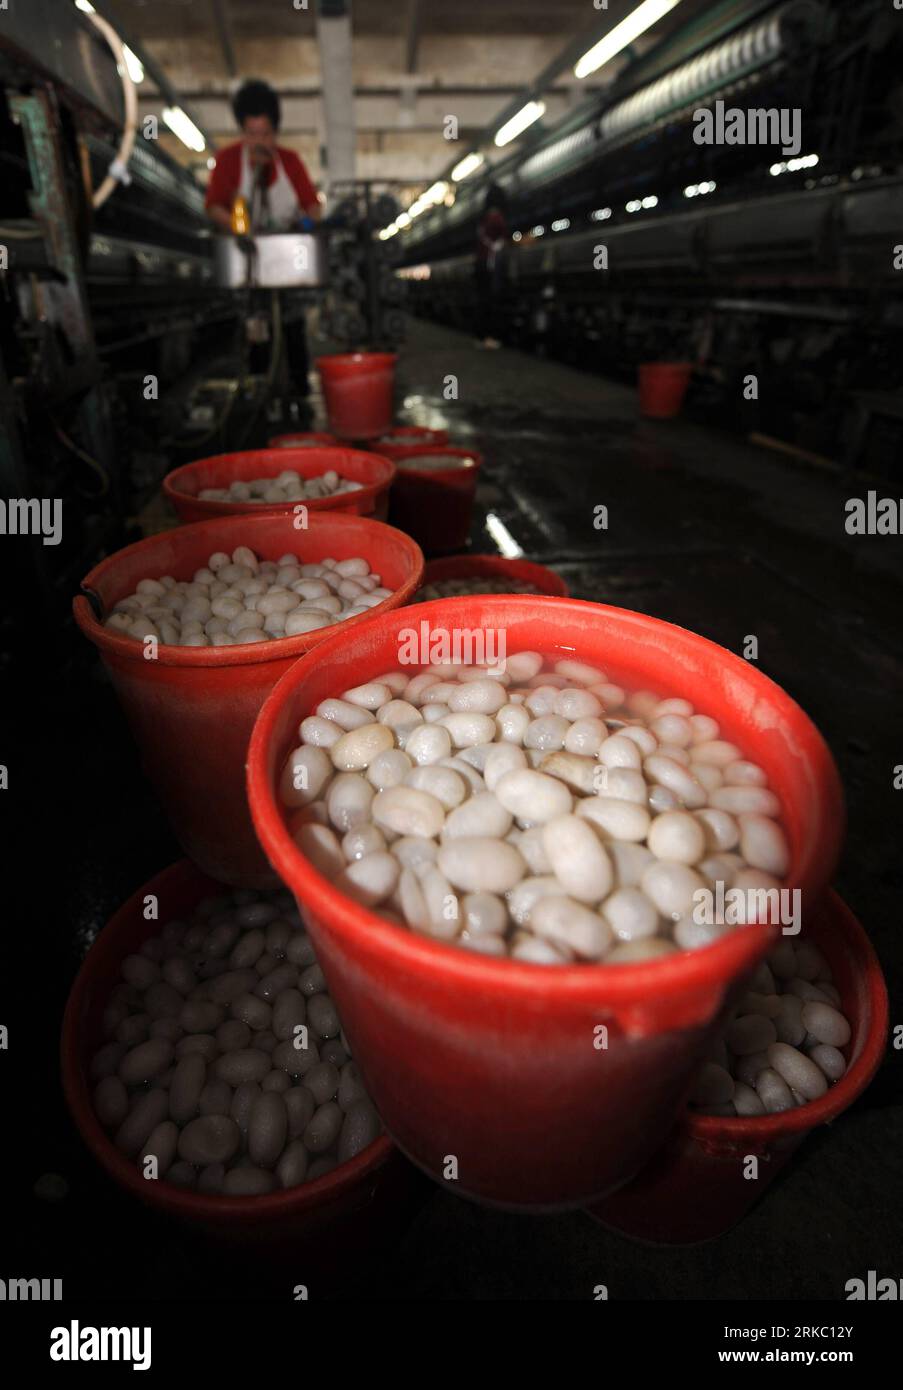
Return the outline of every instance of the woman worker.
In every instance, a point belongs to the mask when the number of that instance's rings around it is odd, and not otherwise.
[[[220,229],[230,232],[233,203],[238,196],[244,197],[250,211],[252,233],[288,231],[300,228],[307,218],[311,224],[320,220],[321,209],[316,190],[301,159],[294,151],[278,145],[276,140],[281,114],[278,95],[265,81],[249,80],[236,93],[232,105],[235,118],[242,131],[242,139],[226,147],[218,154],[208,185],[205,202],[208,214]]]
[[[206,211],[220,232],[232,233],[232,208],[237,196],[246,199],[252,234],[312,230],[321,217],[321,207],[315,187],[302,160],[294,151],[276,144],[281,115],[279,96],[267,82],[250,79],[236,92],[231,106],[243,138],[219,151],[208,185],[205,201]],[[308,361],[303,307],[292,317],[283,294],[287,364],[297,395],[308,395]],[[252,369],[261,370],[267,355],[257,342],[251,348]]]

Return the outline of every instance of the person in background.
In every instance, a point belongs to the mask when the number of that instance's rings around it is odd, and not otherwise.
[[[498,309],[501,290],[501,253],[508,240],[507,199],[504,190],[494,183],[487,192],[483,214],[478,226],[475,271],[478,306],[478,315],[482,322],[482,346],[492,349],[501,347]]]
[[[303,162],[295,152],[276,143],[281,116],[279,97],[270,85],[260,80],[249,80],[242,85],[233,98],[233,112],[242,132],[242,139],[226,147],[217,155],[206,193],[205,206],[210,217],[220,230],[231,232],[233,204],[238,196],[244,197],[250,212],[252,233],[298,230],[308,224],[307,229],[320,220],[321,208],[316,189]]]
[[[245,199],[252,234],[313,230],[321,218],[322,209],[316,189],[301,158],[294,151],[276,144],[281,115],[279,96],[269,84],[260,80],[247,80],[236,93],[231,106],[243,138],[218,152],[207,188],[205,203],[207,213],[219,232],[231,233],[233,208],[237,197]],[[309,394],[305,316],[302,308],[296,305],[293,317],[288,292],[281,292],[288,370],[297,396]],[[248,330],[252,338],[251,369],[257,371],[263,370],[270,354],[258,335],[265,320],[258,312]]]

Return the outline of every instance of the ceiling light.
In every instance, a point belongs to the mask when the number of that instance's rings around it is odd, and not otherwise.
[[[145,72],[143,65],[138,57],[127,45],[123,45],[123,56],[125,60],[126,68],[129,76],[135,85],[139,84],[144,80]]]
[[[520,242],[522,239],[522,233],[519,231],[515,231],[512,235],[512,240],[515,242]]]
[[[127,45],[123,45],[123,54],[128,74],[134,84],[139,84],[144,80],[145,72],[143,65],[137,56]]]
[[[594,210],[590,215],[592,220],[597,221],[603,221],[610,218],[612,212],[611,208],[603,208]]]
[[[485,157],[480,152],[471,152],[455,165],[451,173],[451,179],[456,182],[462,181],[471,175],[485,163]]]
[[[634,213],[640,211],[642,207],[642,204],[640,200],[635,199],[628,202],[625,206],[626,211],[629,213]]]
[[[596,71],[630,44],[644,32],[675,8],[680,0],[644,0],[641,4],[607,34],[579,60],[574,69],[575,77],[581,79]]]
[[[406,229],[411,223],[412,219],[408,213],[401,213],[396,220],[396,224],[399,229]]]
[[[642,209],[650,209],[656,207],[659,201],[657,195],[650,195],[642,199]]]
[[[499,129],[495,136],[494,142],[496,146],[501,147],[511,142],[544,114],[546,109],[545,103],[541,101],[530,101],[517,113]]]
[[[566,230],[570,227],[570,219],[566,218],[561,218],[551,223],[551,230],[554,232],[558,232]]]
[[[544,235],[545,229],[543,225],[538,225],[531,229],[531,234],[535,237],[540,237]]]
[[[447,182],[440,180],[433,184],[422,196],[426,200],[428,205],[438,204],[443,201],[448,191],[449,186]]]
[[[164,122],[179,139],[184,144],[190,149],[198,153],[204,152],[206,146],[206,142],[202,134],[186,114],[180,107],[165,107],[162,114]]]

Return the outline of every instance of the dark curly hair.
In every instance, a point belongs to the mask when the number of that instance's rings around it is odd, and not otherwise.
[[[507,216],[508,209],[508,197],[506,191],[497,183],[492,183],[487,190],[484,202],[484,214],[492,210],[496,210]]]
[[[252,79],[243,83],[234,96],[232,102],[232,109],[237,125],[242,126],[246,117],[265,116],[269,118],[275,130],[279,128],[281,116],[281,108],[279,98],[275,90],[264,80]]]

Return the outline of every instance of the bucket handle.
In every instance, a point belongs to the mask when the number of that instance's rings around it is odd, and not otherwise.
[[[93,615],[98,623],[103,623],[104,615],[104,606],[98,592],[83,584],[80,587],[81,594],[86,598],[92,610]]]

